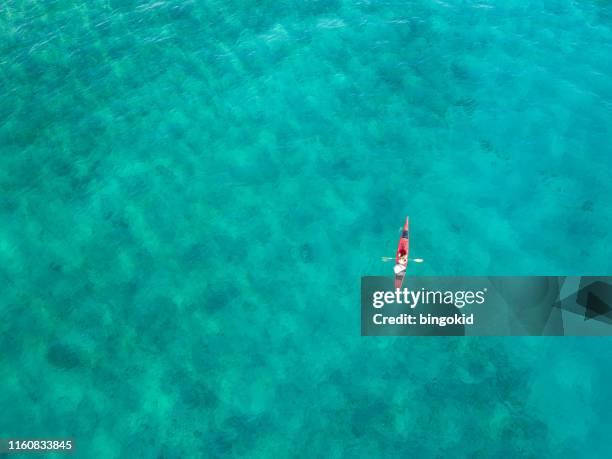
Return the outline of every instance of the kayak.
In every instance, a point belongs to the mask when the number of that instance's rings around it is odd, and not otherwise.
[[[409,219],[407,216],[399,242],[396,254],[396,266],[398,265],[402,266],[406,268],[408,263],[409,249]],[[404,278],[406,273],[406,269],[402,269],[399,273],[395,272],[395,281],[394,283],[395,289],[400,289],[402,286]]]

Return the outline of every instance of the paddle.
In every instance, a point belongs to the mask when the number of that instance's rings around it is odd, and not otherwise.
[[[408,261],[412,261],[416,263],[420,263],[424,262],[424,259],[418,258],[409,258]],[[381,257],[381,261],[386,262],[395,260],[395,257]]]

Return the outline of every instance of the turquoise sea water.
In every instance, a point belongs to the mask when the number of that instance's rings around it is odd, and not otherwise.
[[[412,273],[448,275],[611,274],[611,253],[612,5],[607,1],[152,1],[56,2],[8,1],[0,7],[0,403],[0,436],[73,437],[80,457],[577,457],[602,457],[607,452],[612,408],[610,339],[559,338],[501,339],[361,338],[359,334],[359,276],[390,273],[379,257],[393,254],[404,215],[411,215],[411,253],[427,260]]]

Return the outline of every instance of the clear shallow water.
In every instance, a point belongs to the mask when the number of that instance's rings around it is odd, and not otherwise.
[[[610,426],[609,339],[365,339],[359,337],[359,276],[387,272],[379,257],[392,254],[404,214],[412,217],[412,253],[426,259],[418,274],[603,274],[610,273],[612,83],[612,12],[609,2],[278,2],[114,2],[73,4],[60,2],[9,2],[0,13],[0,80],[0,314],[2,436],[74,436],[82,457],[136,457],[239,456],[493,456],[515,451],[526,457],[590,455],[601,458]]]

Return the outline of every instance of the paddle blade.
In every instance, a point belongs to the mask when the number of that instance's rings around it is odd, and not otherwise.
[[[424,259],[418,258],[411,260],[416,263],[420,263],[424,262]]]

